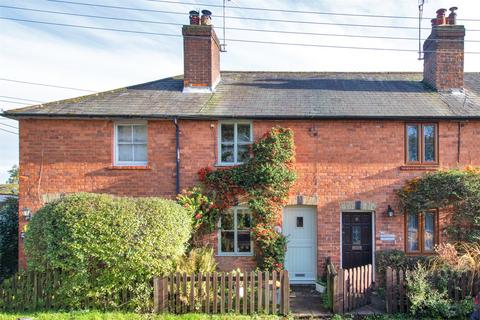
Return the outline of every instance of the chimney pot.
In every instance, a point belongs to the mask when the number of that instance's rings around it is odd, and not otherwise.
[[[458,10],[458,7],[451,7],[449,10],[451,11],[448,17],[448,23],[451,25],[456,25],[456,17],[457,15],[455,11]]]
[[[202,10],[201,23],[203,25],[212,25],[211,19],[211,15],[212,15],[211,11],[207,10]]]
[[[447,9],[441,8],[436,11],[437,15],[437,25],[442,25],[446,24],[446,15]]]
[[[199,25],[200,23],[199,12],[194,10],[193,10],[189,12],[189,15],[190,25]]]

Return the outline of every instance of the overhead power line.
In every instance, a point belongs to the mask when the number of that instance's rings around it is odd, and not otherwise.
[[[269,41],[262,41],[242,39],[225,39],[232,42],[255,43],[260,44],[285,45],[293,46],[316,47],[345,49],[370,50],[385,51],[408,52],[417,52],[417,50],[407,49],[390,48],[368,47],[341,46],[333,45],[325,45],[306,43],[277,42]],[[182,38],[184,36],[177,34],[160,33],[154,32],[140,31],[125,29],[110,28],[90,26],[71,24],[58,23],[42,21],[23,19],[4,17],[0,17],[0,19],[32,23],[41,24],[69,27],[88,29],[98,30],[111,31],[135,34],[143,34],[161,36],[165,36]],[[480,54],[480,52],[470,51],[466,51],[465,54]],[[427,52],[434,52],[432,51],[424,51]],[[195,38],[199,38],[196,35]]]
[[[4,98],[17,100],[21,100],[29,102],[39,103],[43,103],[42,101],[34,100],[30,99],[20,98],[8,96],[2,96],[0,95],[1,98]]]
[[[381,39],[394,40],[411,40],[418,41],[418,38],[410,37],[381,36],[365,35],[338,34],[326,33],[304,32],[294,31],[261,29],[249,28],[227,27],[225,29],[237,31],[258,32],[272,33],[289,34],[294,34],[314,36],[350,37],[353,38]],[[124,18],[105,16],[82,14],[56,11],[21,7],[0,5],[0,7],[18,10],[23,10],[44,13],[61,15],[85,17],[99,19],[134,22],[166,25],[183,26],[182,23],[169,22],[150,20]],[[442,41],[453,42],[459,42],[463,41],[468,42],[480,42],[480,40],[468,40],[442,39]],[[430,40],[436,40],[435,38]]]
[[[24,81],[13,79],[4,78],[0,78],[0,81],[4,81],[20,83],[40,86],[57,88],[71,90],[81,91],[85,92],[96,93],[97,91],[88,90],[84,89],[77,88],[64,86],[55,85],[40,83]],[[8,18],[0,17],[0,19],[13,20],[9,18]],[[16,20],[22,21],[21,19],[13,19]],[[26,22],[30,22],[27,19]],[[51,23],[46,23],[49,24]]]
[[[271,12],[292,13],[307,14],[324,15],[341,16],[356,17],[380,18],[399,19],[405,19],[418,20],[418,17],[408,16],[383,15],[367,14],[341,13],[331,12],[309,11],[298,10],[266,8],[254,7],[234,6],[230,6],[226,5],[225,7],[231,9],[240,9],[245,10],[264,11]],[[178,1],[164,0],[145,0],[150,2],[167,3],[182,5],[196,6],[213,7],[223,8],[222,5],[209,4]],[[480,21],[480,19],[457,19],[457,21]],[[431,18],[422,18],[428,20]]]
[[[19,135],[17,134],[19,133],[8,130],[0,128],[0,131],[4,131],[12,134]]]
[[[1,126],[4,126],[9,127],[14,129],[18,129],[19,128],[11,125],[10,125],[2,123],[0,123]]]
[[[24,102],[12,101],[8,100],[0,99],[0,102],[2,102],[16,104],[28,105],[28,103]]]
[[[418,30],[418,27],[414,26],[404,26],[380,25],[360,24],[337,23],[329,22],[309,21],[297,20],[276,19],[262,18],[250,17],[230,16],[224,16],[229,19],[246,20],[261,21],[272,22],[293,23],[298,24],[321,25],[345,26],[352,27],[380,28],[403,29]],[[96,4],[62,0],[47,0],[47,1],[71,4],[76,5],[110,8],[125,10],[129,10],[173,14],[186,15],[186,12],[171,11],[151,9],[147,9],[127,7],[107,5],[102,5]],[[469,29],[469,31],[480,31],[480,29]],[[421,28],[424,30],[430,30],[430,28]]]

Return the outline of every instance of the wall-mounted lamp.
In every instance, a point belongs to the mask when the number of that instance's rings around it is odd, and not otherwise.
[[[29,208],[25,207],[22,210],[22,216],[24,220],[24,221],[28,221],[31,220],[31,212]]]
[[[393,217],[395,212],[394,212],[393,208],[389,205],[388,205],[386,213],[388,217]]]

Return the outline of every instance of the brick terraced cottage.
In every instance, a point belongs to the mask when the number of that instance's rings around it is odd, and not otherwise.
[[[92,95],[7,111],[4,115],[20,122],[20,210],[27,208],[34,213],[46,202],[64,193],[91,192],[130,196],[158,196],[174,198],[178,192],[197,183],[199,169],[208,166],[222,167],[239,164],[248,157],[249,144],[277,125],[294,130],[297,180],[280,219],[282,232],[289,235],[286,265],[293,282],[313,282],[323,271],[327,256],[338,266],[349,267],[374,261],[376,251],[391,248],[400,249],[412,254],[429,254],[442,238],[443,216],[437,212],[423,215],[404,215],[398,207],[395,192],[406,180],[433,170],[480,164],[480,73],[464,73],[464,27],[441,17],[433,22],[432,33],[425,43],[424,73],[248,72],[221,72],[219,42],[212,25],[188,25],[183,27],[184,45],[184,75],[168,78]],[[250,269],[255,267],[250,235],[233,223],[227,232],[215,232],[213,242],[220,268],[226,270],[240,267]],[[243,207],[236,207],[231,210],[236,222],[250,213]],[[21,266],[26,264],[21,240],[19,254]],[[20,218],[20,233],[27,222]]]

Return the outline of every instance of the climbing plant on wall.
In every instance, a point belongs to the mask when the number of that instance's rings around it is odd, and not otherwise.
[[[247,203],[253,215],[253,226],[252,230],[256,259],[260,268],[266,270],[283,270],[286,247],[286,240],[284,236],[274,230],[274,225],[282,207],[287,199],[289,191],[296,178],[294,168],[295,154],[293,136],[293,132],[289,129],[274,127],[252,145],[252,157],[246,162],[240,165],[216,170],[211,167],[202,168],[199,172],[199,177],[202,184],[200,197],[198,188],[188,190],[179,196],[179,202],[193,211],[193,219],[202,225],[197,230],[213,230],[219,214],[231,207],[241,203]]]
[[[449,222],[446,230],[451,240],[456,241],[480,241],[480,168],[467,167],[464,171],[456,169],[439,171],[409,180],[405,185],[398,193],[401,205],[407,213],[420,213],[425,212],[433,208],[448,208],[451,213]]]

